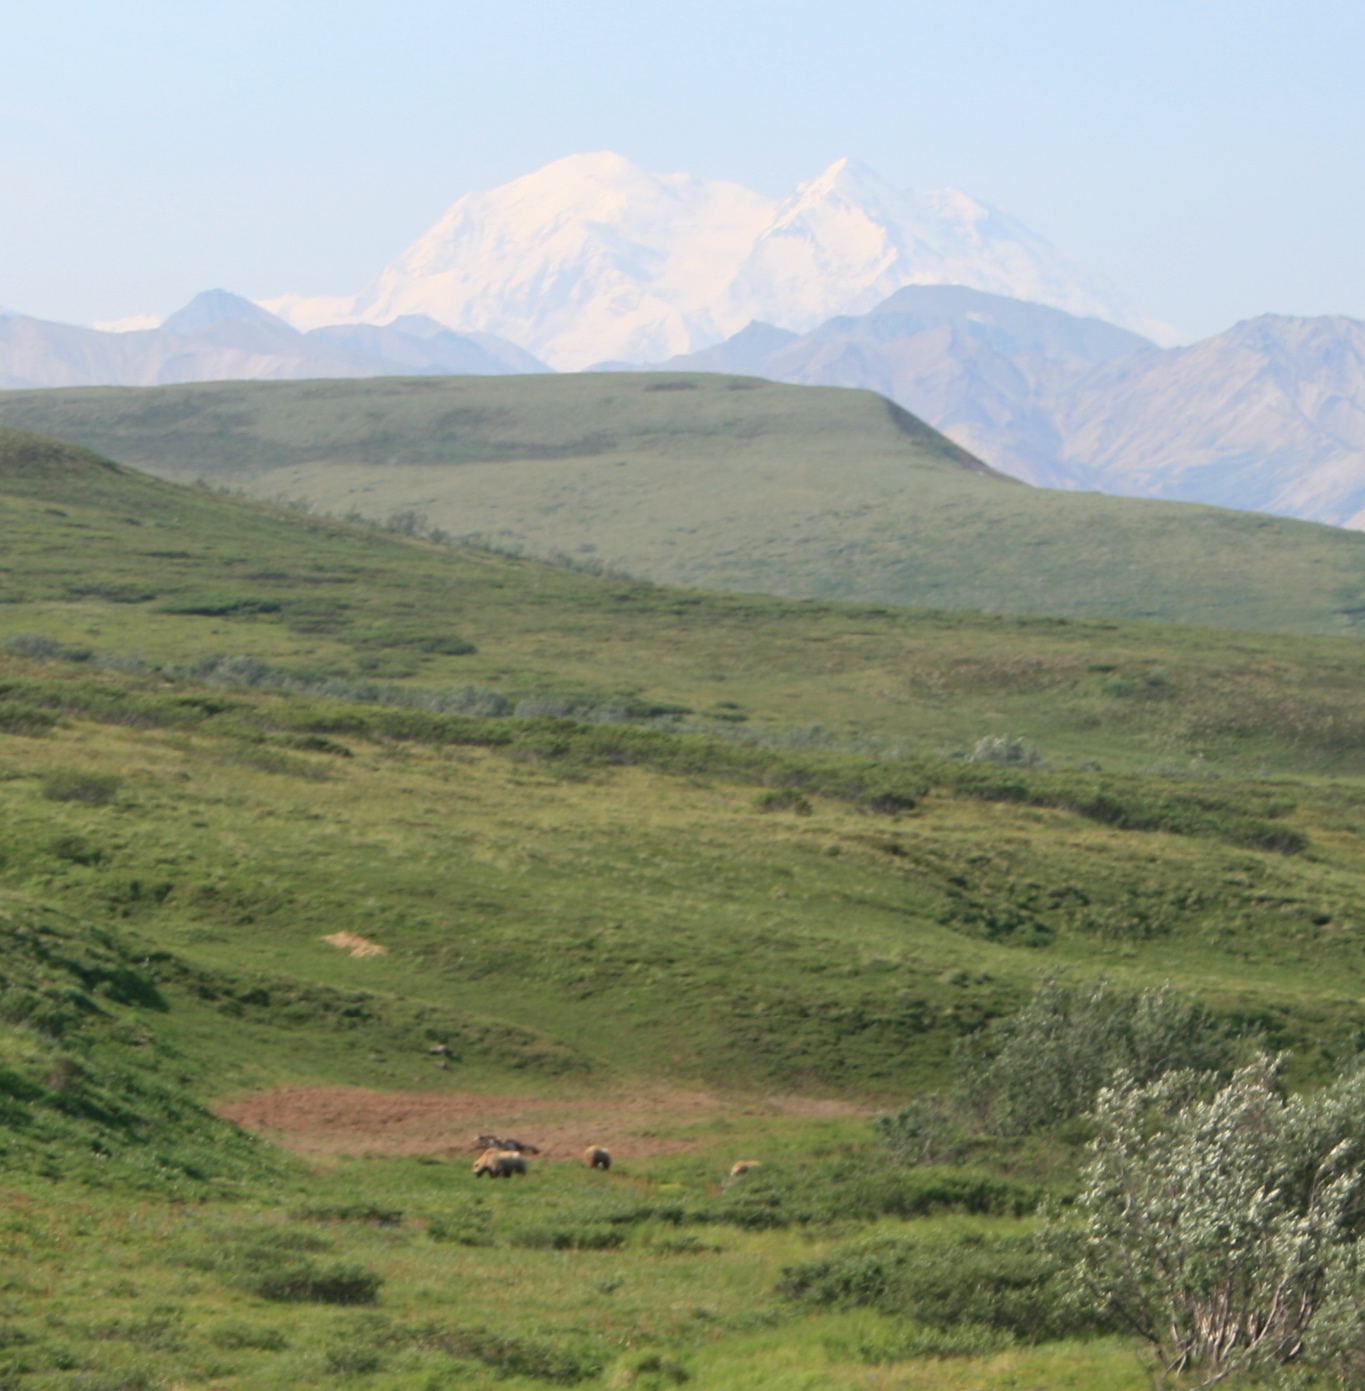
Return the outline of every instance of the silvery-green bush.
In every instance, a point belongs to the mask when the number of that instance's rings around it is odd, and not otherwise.
[[[985,736],[977,741],[968,761],[976,763],[998,763],[1021,767],[1035,767],[1042,761],[1037,750],[1026,744],[1024,740],[1015,736],[1002,735],[998,736]]]
[[[1057,971],[1042,981],[1032,1000],[1021,1010],[961,1042],[955,1060],[961,1104],[978,1125],[1001,1135],[1024,1135],[1055,1126],[1089,1112],[1099,1092],[1121,1068],[1142,1084],[1175,1069],[1230,1070],[1238,1044],[1205,1008],[1179,994],[1170,985],[1134,992],[1121,989],[1103,977],[1073,986]]]
[[[1279,1089],[1280,1060],[1262,1056],[1221,1085],[1210,1075],[1182,1069],[1145,1083],[1123,1076],[1100,1092],[1094,1114],[1097,1130],[1079,1204],[1085,1223],[1078,1242],[1074,1221],[1053,1217],[1052,1236],[1072,1252],[1077,1297],[1144,1340],[1164,1375],[1203,1388],[1237,1374],[1313,1364],[1339,1385],[1360,1385],[1360,1260],[1365,1217],[1361,1165],[1365,1155],[1365,1074],[1358,1074],[1312,1095],[1286,1098]]]

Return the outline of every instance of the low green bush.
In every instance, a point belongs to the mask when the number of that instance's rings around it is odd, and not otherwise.
[[[243,1286],[258,1297],[275,1302],[296,1303],[318,1303],[334,1305],[366,1305],[375,1303],[384,1278],[360,1266],[344,1264],[321,1265],[311,1261],[298,1261],[246,1277]]]
[[[483,1327],[449,1327],[433,1324],[424,1327],[394,1330],[389,1340],[424,1350],[440,1351],[454,1359],[479,1363],[494,1370],[498,1376],[521,1377],[564,1384],[574,1384],[598,1376],[606,1363],[605,1353],[600,1347],[585,1341],[545,1341],[498,1334]]]
[[[112,801],[119,791],[122,781],[118,775],[64,769],[54,771],[44,777],[41,786],[42,796],[48,800],[64,802],[80,802],[92,805],[105,805]]]
[[[49,853],[66,862],[86,866],[91,866],[102,862],[105,857],[104,850],[83,836],[75,835],[56,837],[48,846]]]
[[[776,812],[789,811],[801,815],[811,815],[813,808],[808,799],[801,792],[788,788],[763,792],[756,797],[754,804],[757,810],[764,812]]]
[[[379,1370],[383,1362],[382,1356],[371,1348],[353,1345],[345,1345],[328,1350],[325,1357],[325,1365],[328,1373],[333,1376],[346,1377],[366,1375]]]
[[[289,1341],[283,1330],[270,1326],[234,1321],[212,1329],[207,1333],[208,1341],[216,1347],[226,1350],[252,1350],[276,1352],[285,1350],[289,1345]]]
[[[511,1245],[531,1249],[574,1250],[617,1250],[626,1243],[626,1233],[618,1227],[575,1226],[571,1227],[530,1227],[516,1231],[510,1236]]]
[[[1104,1327],[1100,1316],[1072,1307],[1068,1268],[1060,1257],[1028,1236],[991,1236],[968,1230],[931,1239],[907,1237],[881,1238],[847,1245],[825,1259],[784,1268],[777,1290],[786,1297],[814,1307],[865,1308],[909,1318],[932,1330],[990,1330],[1027,1343],[1099,1331]]]
[[[1016,1344],[1017,1340],[1008,1330],[966,1322],[950,1328],[933,1328],[922,1324],[897,1320],[893,1327],[851,1338],[825,1338],[826,1351],[836,1360],[856,1361],[869,1365],[885,1365],[913,1360],[981,1356],[1002,1351]]]
[[[57,724],[57,717],[49,712],[18,702],[0,699],[0,733],[22,736],[35,737],[46,733]]]
[[[291,1215],[295,1220],[318,1222],[354,1222],[383,1227],[396,1227],[401,1225],[404,1213],[401,1209],[367,1203],[307,1205],[294,1210]]]
[[[428,1221],[426,1231],[431,1240],[474,1248],[484,1248],[496,1246],[496,1240],[491,1230],[491,1222],[485,1214],[470,1214],[454,1218],[438,1218]]]
[[[1048,975],[1025,1008],[960,1041],[954,1058],[960,1097],[975,1122],[996,1133],[1019,1136],[1058,1126],[1089,1111],[1101,1089],[1120,1068],[1140,1083],[1151,1081],[1172,1069],[1229,1070],[1241,1045],[1231,1030],[1208,1010],[1167,986],[1134,992],[1120,989],[1104,978],[1071,986],[1059,972]],[[882,1122],[883,1135],[890,1139],[898,1121]]]
[[[1277,823],[1294,808],[1277,800],[1268,790],[1262,796],[1246,788],[1215,790],[1204,787],[1154,789],[1133,777],[1104,777],[1035,772],[989,763],[945,763],[933,772],[935,779],[957,794],[987,801],[1063,809],[1119,830],[1156,831],[1189,836],[1207,836],[1246,848],[1293,855],[1307,848],[1307,836],[1293,828]]]

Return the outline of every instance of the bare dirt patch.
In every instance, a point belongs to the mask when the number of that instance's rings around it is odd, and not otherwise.
[[[363,959],[388,954],[388,948],[347,930],[325,935],[319,939],[339,949],[348,951],[350,956],[357,959]]]
[[[766,1097],[742,1101],[701,1092],[669,1090],[575,1098],[537,1098],[464,1092],[438,1093],[378,1091],[358,1088],[284,1087],[223,1103],[215,1108],[218,1114],[295,1152],[317,1156],[347,1154],[390,1156],[473,1151],[473,1141],[482,1132],[537,1145],[546,1161],[578,1160],[587,1144],[603,1145],[619,1160],[690,1151],[707,1142],[708,1119],[731,1123],[740,1117],[796,1115],[833,1117],[866,1113],[864,1108],[846,1102],[796,1097]]]

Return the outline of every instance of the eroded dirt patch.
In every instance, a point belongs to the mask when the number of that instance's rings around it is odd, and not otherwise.
[[[216,1113],[297,1153],[321,1156],[340,1154],[390,1156],[473,1151],[474,1138],[484,1132],[537,1145],[545,1161],[577,1160],[588,1144],[604,1145],[620,1160],[689,1151],[705,1143],[708,1119],[729,1125],[742,1116],[835,1116],[864,1114],[864,1108],[841,1101],[776,1096],[740,1101],[707,1093],[665,1089],[592,1098],[535,1098],[464,1092],[438,1094],[345,1088],[284,1087],[220,1104]]]

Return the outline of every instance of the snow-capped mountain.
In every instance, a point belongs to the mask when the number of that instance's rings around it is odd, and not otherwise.
[[[559,370],[578,370],[604,360],[649,361],[698,350],[727,338],[755,319],[802,333],[834,314],[866,311],[903,285],[952,283],[1055,305],[1077,315],[1096,315],[1167,340],[1172,332],[1145,318],[1111,288],[1079,271],[1038,235],[958,190],[904,193],[865,167],[844,158],[779,202],[734,183],[647,173],[617,154],[572,155],[492,191],[466,195],[353,300],[284,296],[263,305],[303,330],[340,322],[383,324],[403,314],[425,314],[460,333],[490,332],[511,340]]]
[[[730,288],[727,319],[740,325],[756,320],[802,332],[835,315],[866,313],[902,287],[913,285],[955,285],[1057,307],[1074,315],[1099,317],[1161,337],[1171,333],[1123,303],[1117,292],[1073,265],[1041,237],[1011,218],[954,188],[916,193],[897,190],[864,165],[843,158],[780,203]]]

